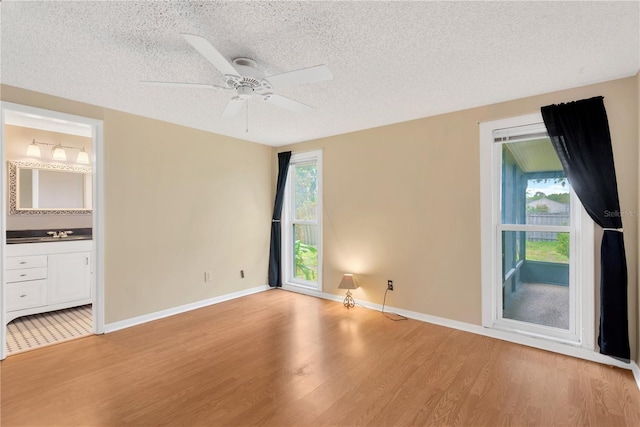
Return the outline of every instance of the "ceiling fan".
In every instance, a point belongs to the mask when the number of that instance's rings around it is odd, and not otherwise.
[[[225,77],[225,86],[199,83],[168,82],[156,81],[141,81],[141,84],[170,87],[205,88],[209,89],[231,91],[235,92],[222,113],[222,117],[230,117],[236,114],[251,97],[255,95],[266,102],[294,112],[306,112],[315,108],[289,98],[274,93],[271,91],[287,87],[318,82],[333,79],[333,75],[326,65],[319,65],[311,67],[268,76],[257,67],[254,60],[243,57],[236,58],[229,62],[211,43],[201,36],[190,34],[181,34],[184,39],[218,69]]]

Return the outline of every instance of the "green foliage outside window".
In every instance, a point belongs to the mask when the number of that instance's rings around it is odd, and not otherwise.
[[[294,169],[294,180],[295,220],[300,221],[308,221],[315,222],[317,219],[317,188],[318,184],[317,179],[317,167],[315,163],[296,165]],[[295,238],[294,245],[295,271],[295,277],[302,278],[309,281],[317,281],[318,256],[317,251],[317,229],[315,225],[311,224],[295,224],[294,229]]]
[[[296,240],[294,245],[295,261],[295,277],[304,277],[305,280],[312,281],[317,281],[317,247],[303,243],[299,240]]]
[[[569,256],[570,247],[569,242],[569,234],[567,233],[558,233],[556,243],[556,251],[560,254],[568,258]]]
[[[556,241],[526,241],[526,254],[525,259],[529,261],[536,261],[558,263],[569,263],[569,237],[568,233],[558,233]]]
[[[309,165],[301,165],[295,167],[295,215],[297,220],[316,220],[317,194],[317,169],[314,163]]]

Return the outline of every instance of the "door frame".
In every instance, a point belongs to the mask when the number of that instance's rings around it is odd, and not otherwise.
[[[496,261],[499,257],[496,251],[501,249],[497,241],[496,228],[500,222],[499,215],[495,208],[500,199],[500,189],[495,183],[500,182],[500,172],[495,159],[496,152],[493,135],[494,130],[537,124],[544,122],[540,112],[520,116],[479,123],[481,218],[481,249],[482,317],[482,326],[493,329],[501,329],[500,325],[496,324],[497,301],[496,280],[499,275]],[[572,214],[572,220],[579,220],[575,231],[579,240],[579,245],[572,244],[579,267],[575,273],[574,282],[579,291],[575,303],[580,319],[576,333],[578,340],[564,339],[517,328],[517,324],[505,330],[513,332],[595,350],[595,276],[594,259],[595,251],[594,224],[579,201],[573,205],[577,207]],[[577,201],[577,197],[573,193],[572,197]]]
[[[92,188],[93,200],[93,212],[92,216],[93,224],[93,271],[91,287],[93,303],[92,311],[93,323],[93,334],[104,334],[104,197],[103,124],[102,120],[44,109],[26,105],[1,101],[0,106],[0,124],[2,128],[0,132],[0,159],[2,175],[2,198],[0,205],[2,212],[0,216],[0,258],[6,266],[5,259],[7,202],[7,172],[5,154],[5,111],[12,111],[37,115],[51,119],[65,120],[90,126],[92,130],[92,150],[93,156],[91,160],[93,172]],[[6,359],[5,289],[4,268],[0,268],[0,360]]]

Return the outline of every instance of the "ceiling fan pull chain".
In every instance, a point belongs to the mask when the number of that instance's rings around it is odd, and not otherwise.
[[[248,133],[248,125],[249,121],[248,114],[249,114],[248,109],[249,103],[247,99],[246,104],[246,133]]]

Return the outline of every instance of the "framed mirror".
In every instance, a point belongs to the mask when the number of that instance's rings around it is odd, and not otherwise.
[[[91,167],[27,162],[9,161],[9,215],[69,215],[92,214],[92,171]]]

